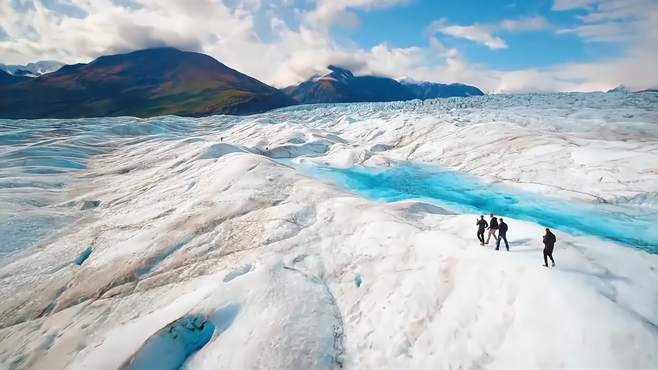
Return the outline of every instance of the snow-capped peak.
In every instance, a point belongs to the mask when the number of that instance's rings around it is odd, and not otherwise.
[[[631,92],[625,85],[621,84],[616,87],[607,91],[609,93],[627,93]]]
[[[32,77],[36,77],[44,74],[49,73],[56,71],[61,68],[65,64],[57,61],[38,61],[40,62],[29,63],[25,65],[10,65],[0,64],[0,70],[3,70],[10,74],[14,75],[18,75]]]
[[[351,71],[348,70],[334,65],[330,65],[326,68],[331,71],[327,76],[331,77],[341,82],[346,82],[354,78],[354,76]]]
[[[427,83],[424,81],[420,81],[406,75],[401,77],[394,79],[398,82],[402,84],[420,84]]]
[[[355,77],[350,70],[333,65],[329,65],[326,69],[329,71],[322,75],[316,75],[310,79],[314,82],[325,80],[339,82],[343,83],[347,83]]]

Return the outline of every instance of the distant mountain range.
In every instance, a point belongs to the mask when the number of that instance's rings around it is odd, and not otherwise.
[[[623,94],[640,93],[656,93],[658,92],[658,88],[652,88],[640,90],[636,90],[634,91],[622,84],[612,89],[607,90],[606,93],[619,93]]]
[[[144,117],[170,114],[184,116],[202,116],[216,114],[250,114],[290,105],[304,103],[381,102],[456,96],[484,95],[477,87],[460,84],[442,84],[404,80],[397,81],[391,78],[375,76],[354,76],[349,70],[335,66],[329,66],[329,73],[314,77],[298,85],[279,90],[228,67],[208,55],[169,48],[154,48],[129,53],[100,57],[87,64],[63,65],[57,62],[41,62],[20,66],[0,65],[0,118],[70,118],[126,115]]]
[[[0,63],[0,71],[4,71],[12,75],[17,76],[37,77],[44,74],[53,72],[65,65],[61,62],[53,61],[40,61],[33,63],[29,63],[25,65],[7,65]]]
[[[316,76],[295,86],[291,86],[282,90],[289,96],[299,103],[307,104],[314,103],[368,102],[380,102],[404,100],[409,100],[414,98],[413,94],[398,82],[390,78],[370,76],[362,76],[356,77],[348,70],[331,65],[328,68],[331,72],[322,76]]]
[[[226,66],[211,57],[200,53],[186,52],[171,48],[157,48],[116,55],[101,57],[88,64],[67,65],[54,72],[31,79],[0,86],[0,118],[68,118],[102,116],[119,116],[124,115],[142,117],[171,114],[185,116],[201,116],[215,114],[249,114],[293,104],[294,101],[278,90]]]
[[[288,87],[282,90],[297,102],[306,104],[315,103],[362,102],[379,102],[437,98],[459,96],[485,95],[477,88],[472,86],[460,84],[443,84],[427,82],[420,82],[404,79],[397,81],[391,78],[375,76],[354,76],[351,71],[333,65],[328,66],[329,71],[326,75],[315,76],[297,85]]]
[[[31,79],[30,77],[22,76],[15,76],[3,70],[0,70],[0,89],[2,89],[2,87],[7,86],[13,85],[20,82],[26,81]]]
[[[418,81],[411,80],[411,79],[404,78],[399,80],[398,80],[402,85],[411,91],[415,98],[420,99],[428,99],[452,97],[457,97],[480,96],[485,94],[481,90],[476,87],[459,83],[444,84],[438,83]]]
[[[629,93],[631,92],[626,86],[622,84],[623,85],[618,85],[618,86],[612,89],[607,90],[606,92],[609,93]]]

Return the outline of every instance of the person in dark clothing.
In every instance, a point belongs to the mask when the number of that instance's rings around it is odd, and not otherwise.
[[[497,241],[497,233],[499,225],[498,226],[498,221],[496,217],[494,217],[494,214],[490,214],[489,229],[488,238],[487,236],[486,244],[489,244],[490,239],[493,234],[495,240]]]
[[[552,254],[556,240],[555,235],[547,228],[545,229],[546,233],[543,237],[544,250],[543,248],[544,263],[545,261],[544,266],[548,268],[547,257],[552,261],[552,266],[555,267],[555,262],[553,258]]]
[[[484,235],[485,229],[489,226],[484,217],[482,214],[478,220],[477,218],[476,225],[478,226],[477,237],[480,242],[481,245],[484,246]]]
[[[501,239],[504,240],[506,247],[507,251],[509,251],[509,246],[508,242],[506,238],[506,234],[508,229],[508,225],[504,222],[503,218],[500,218],[499,227],[499,232],[497,242],[496,250],[499,250],[500,244]]]

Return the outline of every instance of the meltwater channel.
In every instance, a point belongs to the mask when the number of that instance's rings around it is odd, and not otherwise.
[[[658,253],[658,210],[642,207],[557,199],[517,190],[504,185],[487,183],[474,176],[430,166],[411,163],[407,163],[394,167],[379,169],[361,167],[339,168],[293,164],[298,169],[311,176],[328,180],[352,192],[369,199],[387,202],[416,199],[430,202],[456,212],[467,213],[495,214],[513,218],[531,221],[547,227],[564,231],[577,235],[589,235],[617,242],[653,253]]]

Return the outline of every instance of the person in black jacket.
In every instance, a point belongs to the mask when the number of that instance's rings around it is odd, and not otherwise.
[[[499,227],[497,218],[496,217],[495,218],[493,213],[491,213],[490,216],[488,238],[487,236],[486,244],[489,244],[490,239],[493,234],[495,240],[497,241],[497,234],[496,236]]]
[[[497,242],[496,250],[499,250],[500,244],[501,239],[504,240],[506,247],[507,251],[509,251],[509,246],[508,242],[506,238],[506,234],[508,229],[508,225],[504,222],[503,218],[500,218],[499,227],[499,232]]]
[[[545,229],[546,233],[543,237],[544,250],[543,248],[544,263],[545,261],[544,266],[548,268],[547,257],[552,261],[552,266],[555,267],[555,262],[553,258],[552,254],[556,240],[555,235],[547,228]]]
[[[480,215],[480,219],[477,219],[476,224],[477,227],[478,225],[477,237],[480,242],[480,245],[484,246],[484,235],[485,229],[489,226],[486,221],[483,215]]]

